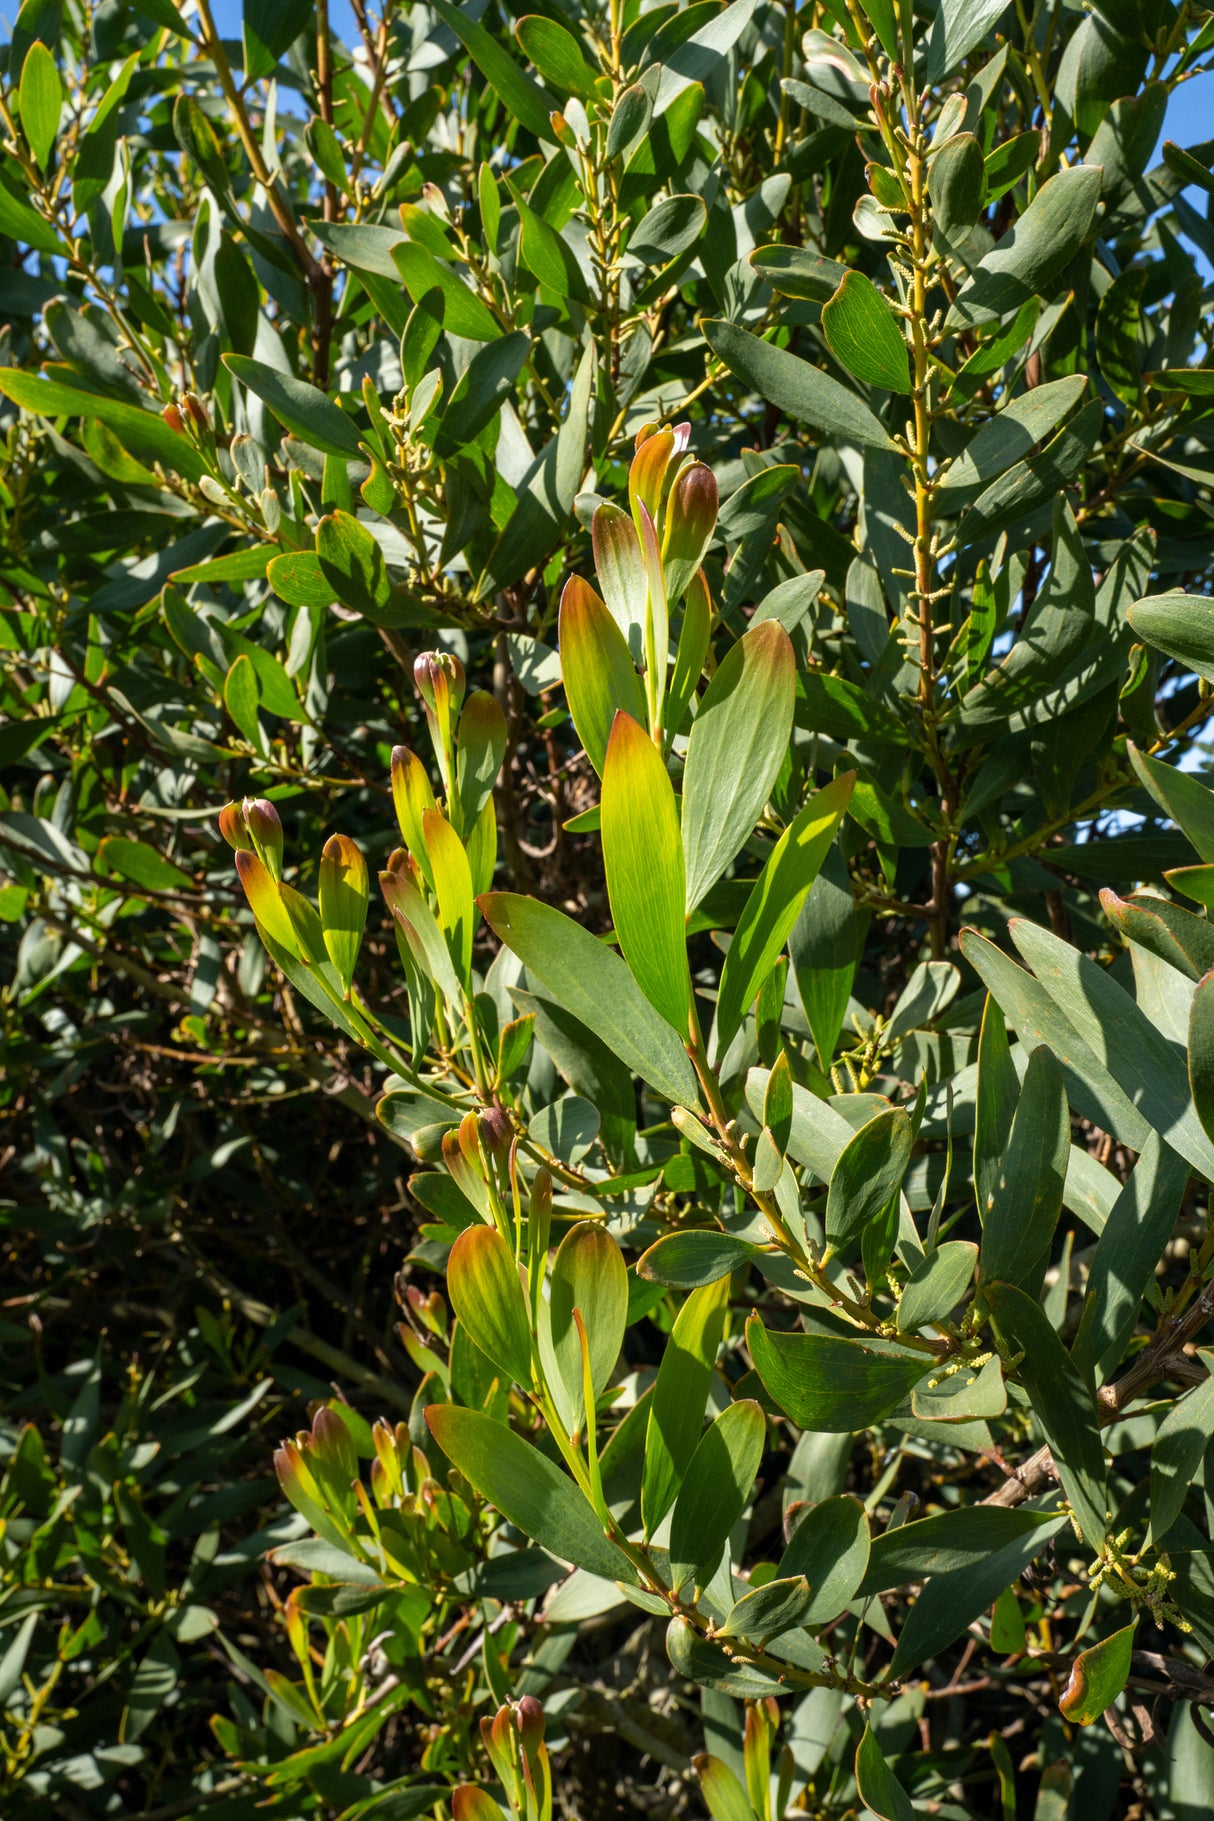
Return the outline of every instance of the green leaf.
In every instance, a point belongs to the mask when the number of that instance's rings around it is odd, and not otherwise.
[[[180,868],[164,857],[154,847],[138,840],[117,836],[106,836],[98,848],[97,862],[101,870],[113,872],[134,884],[151,890],[169,892],[193,891],[195,882]]]
[[[686,955],[684,857],[675,797],[660,750],[631,716],[619,711],[614,722],[603,770],[601,825],[604,864],[612,916],[622,952],[643,994],[678,1032],[687,1031],[691,999],[691,984]]]
[[[335,458],[361,459],[358,432],[349,418],[316,387],[248,356],[225,354],[222,359],[229,371],[262,401],[285,428],[307,445]]]
[[[721,320],[705,320],[700,326],[711,348],[738,378],[794,421],[806,422],[828,436],[838,437],[848,443],[883,449],[890,447],[889,437],[877,417],[855,394],[809,362],[776,347],[735,324]]]
[[[758,1248],[746,1241],[717,1231],[692,1231],[667,1234],[648,1248],[637,1263],[637,1273],[650,1281],[674,1288],[689,1290],[716,1283],[758,1255]]]
[[[1190,1009],[1188,1055],[1188,1074],[1194,1109],[1207,1137],[1214,1143],[1214,974],[1207,974],[1199,983],[1194,993]]]
[[[63,99],[62,86],[55,60],[47,46],[36,40],[27,53],[21,74],[19,96],[21,126],[39,167],[46,171],[58,131]]]
[[[1018,526],[1048,500],[1064,502],[1061,491],[1073,481],[1087,459],[1104,423],[1104,407],[1100,399],[1091,400],[1039,453],[1016,464],[988,486],[962,518],[956,535],[963,546],[972,545],[1010,527]]]
[[[502,336],[477,350],[458,381],[443,411],[434,442],[435,454],[446,460],[474,441],[486,425],[496,418],[503,404],[511,397],[516,381],[530,350],[529,336],[517,331]]]
[[[707,213],[703,200],[696,195],[680,194],[666,198],[652,207],[628,235],[625,252],[647,265],[661,265],[678,258],[700,239],[706,225]]]
[[[1052,286],[1089,236],[1102,186],[1102,170],[1097,166],[1076,165],[1053,176],[1041,186],[1022,215],[984,258],[953,304],[945,321],[946,332],[971,328],[1019,309],[1032,295],[1049,296]],[[967,7],[970,16],[979,16],[981,7]]]
[[[826,1237],[835,1251],[855,1240],[870,1223],[887,1210],[899,1191],[913,1145],[913,1128],[908,1114],[897,1107],[877,1114],[856,1132],[840,1155],[831,1174],[825,1220]]]
[[[554,104],[551,97],[519,68],[511,56],[488,30],[448,0],[431,0],[434,12],[456,35],[503,104],[508,121],[516,121],[539,139],[555,145],[556,135],[550,119]]]
[[[672,1513],[669,1542],[672,1586],[676,1592],[693,1576],[698,1584],[711,1578],[732,1531],[750,1497],[763,1452],[767,1423],[759,1403],[745,1398],[730,1405],[710,1426],[698,1443],[685,1472]]]
[[[899,1301],[896,1320],[899,1331],[909,1333],[947,1317],[965,1295],[971,1283],[978,1250],[970,1241],[949,1241],[927,1254],[913,1269],[905,1284]]]
[[[590,288],[574,250],[559,231],[549,224],[518,195],[516,201],[521,228],[520,251],[522,262],[540,285],[563,297],[572,299],[584,305],[591,301]]]
[[[271,74],[279,61],[309,24],[313,16],[312,0],[245,0],[243,8],[243,29],[246,82],[256,82]]]
[[[946,1650],[998,1597],[1046,1547],[1050,1540],[1070,1525],[1067,1516],[1054,1517],[957,1570],[932,1576],[919,1594],[901,1630],[887,1673],[892,1676],[907,1675],[922,1663]]]
[[[789,936],[788,946],[798,995],[817,1049],[819,1066],[828,1070],[844,1025],[870,914],[855,903],[846,862],[835,846],[826,855],[800,915]]]
[[[1193,1108],[1185,1066],[1173,1045],[1104,969],[1053,934],[1020,918],[1009,925],[1014,942],[1058,1007],[1091,1049],[1099,1063],[1164,1139],[1208,1180],[1214,1180],[1214,1142],[1206,1135]]]
[[[747,1323],[747,1344],[758,1375],[774,1401],[801,1429],[827,1433],[853,1432],[869,1427],[892,1413],[909,1393],[912,1386],[932,1369],[932,1355],[904,1350],[888,1342],[869,1338],[847,1338],[811,1333],[780,1333],[766,1330],[756,1314]]]
[[[1214,681],[1214,598],[1178,591],[1139,600],[1127,609],[1127,619],[1135,634],[1146,643],[1164,652],[1207,681]],[[1147,760],[1147,765],[1153,768],[1156,762]]]
[[[774,245],[757,248],[750,255],[750,265],[779,292],[786,295],[824,303],[836,292],[847,272],[847,268],[809,248],[800,248]]]
[[[595,369],[593,344],[588,346],[578,364],[570,389],[566,413],[557,432],[527,472],[517,490],[518,501],[475,588],[474,599],[479,601],[518,580],[529,568],[543,566],[563,533],[585,470],[586,446]]]
[[[549,1324],[554,1357],[568,1397],[575,1427],[581,1427],[584,1417],[582,1346],[573,1317],[575,1309],[580,1313],[587,1341],[592,1387],[596,1399],[607,1388],[618,1361],[626,1330],[629,1298],[627,1269],[618,1245],[600,1225],[582,1221],[568,1232],[557,1251],[549,1278]]]
[[[946,241],[960,243],[974,226],[986,202],[987,174],[980,144],[972,133],[962,132],[954,135],[933,155],[929,169],[928,187],[932,205],[933,224]]]
[[[595,771],[602,776],[613,721],[618,710],[643,724],[646,718],[645,692],[623,633],[594,589],[576,575],[567,581],[560,601],[559,644],[565,693],[574,725]]]
[[[515,33],[522,48],[543,79],[560,91],[587,100],[594,99],[597,74],[587,61],[577,40],[566,28],[551,18],[540,15],[526,15],[515,26]],[[551,137],[550,127],[544,135]]]
[[[1214,1429],[1214,1376],[1210,1376],[1182,1396],[1167,1413],[1156,1434],[1151,1453],[1150,1480],[1150,1531],[1155,1544],[1161,1544],[1183,1510],[1186,1496],[1197,1475]],[[1214,1361],[1209,1349],[1198,1349],[1197,1360],[1209,1373]]]
[[[166,469],[197,482],[207,470],[205,459],[184,436],[175,433],[159,415],[63,382],[13,368],[0,369],[0,392],[22,408],[48,418],[83,417],[98,420],[116,433],[129,452],[163,464]],[[60,251],[57,241],[52,251]],[[0,231],[6,231],[0,218]]]
[[[812,1601],[804,1622],[820,1624],[836,1619],[855,1598],[864,1581],[871,1548],[869,1522],[862,1503],[851,1495],[837,1495],[816,1502],[798,1521],[776,1572],[781,1579],[801,1575],[811,1583]]]
[[[1154,1133],[1150,1133],[1130,1176],[1118,1194],[1101,1233],[1089,1267],[1088,1283],[1072,1356],[1080,1370],[1093,1372],[1101,1383],[1121,1360],[1135,1327],[1142,1299],[1154,1278],[1155,1267],[1175,1226],[1189,1179],[1188,1165]]]
[[[855,1756],[855,1772],[858,1795],[867,1808],[882,1821],[915,1821],[915,1810],[908,1796],[886,1761],[874,1735],[870,1721],[866,1726]]]
[[[989,1308],[1003,1352],[1021,1356],[1015,1369],[1052,1451],[1058,1475],[1086,1541],[1095,1549],[1103,1546],[1107,1528],[1106,1470],[1093,1392],[1067,1354],[1053,1326],[1040,1304],[1012,1285],[988,1283],[982,1294]]]
[[[1150,892],[1124,899],[1108,888],[1099,893],[1102,907],[1126,938],[1195,982],[1201,979],[1214,965],[1214,923]]]
[[[1062,1066],[1069,1104],[1076,1112],[1133,1149],[1141,1152],[1152,1130],[1147,1118],[1137,1109],[1042,984],[978,932],[966,928],[959,939],[962,952],[978,974],[1025,1045],[1047,1044]]]
[[[855,774],[846,773],[813,795],[778,839],[747,899],[730,944],[721,975],[717,1004],[716,1035],[718,1054],[724,1054],[790,935],[849,801]]]
[[[1142,322],[1142,301],[1149,273],[1145,266],[1130,267],[1118,275],[1102,297],[1096,316],[1095,337],[1097,361],[1103,376],[1114,394],[1126,404],[1136,404],[1141,391],[1141,357],[1139,339]]]
[[[228,671],[224,685],[224,702],[230,717],[238,730],[257,751],[261,751],[263,738],[258,715],[259,694],[256,674],[253,664],[247,655],[241,654],[234,661]]]
[[[695,1107],[699,1100],[698,1084],[686,1051],[666,1020],[646,1000],[623,959],[571,919],[531,898],[502,892],[485,894],[479,902],[486,919],[497,935],[554,998],[601,1039],[611,1051],[671,1102]]]
[[[526,1300],[513,1252],[496,1228],[477,1224],[464,1230],[454,1243],[447,1264],[447,1284],[453,1310],[476,1346],[509,1381],[528,1389],[532,1381],[531,1335]]]
[[[796,663],[791,641],[779,622],[771,619],[744,634],[723,658],[699,706],[688,741],[683,780],[682,832],[687,871],[686,908],[690,914],[726,871],[753,830],[786,756],[793,718]]]
[[[718,1635],[740,1637],[763,1644],[769,1637],[805,1626],[812,1608],[813,1596],[810,1584],[804,1576],[772,1580],[744,1595],[735,1603]],[[745,1821],[752,1821],[749,1806],[745,1814]]]
[[[666,1653],[675,1672],[704,1687],[737,1700],[758,1700],[787,1693],[785,1678],[779,1671],[737,1661],[726,1647],[706,1638],[686,1618],[673,1618],[666,1633]]]
[[[391,256],[396,282],[402,281],[410,297],[426,316],[436,316],[445,330],[469,340],[492,342],[501,337],[501,328],[492,313],[477,294],[458,276],[451,266],[416,241],[403,240],[392,245]]]
[[[946,512],[955,507],[949,495],[985,485],[1026,457],[1078,402],[1088,384],[1087,374],[1076,374],[1038,386],[1007,402],[979,428],[960,456],[949,465],[940,487],[940,504]]]
[[[479,1412],[445,1404],[428,1406],[424,1416],[434,1439],[458,1471],[511,1523],[558,1558],[603,1578],[635,1584],[636,1575],[628,1556],[606,1537],[586,1496],[554,1463],[500,1422]]]
[[[896,317],[871,280],[857,272],[847,272],[835,293],[822,308],[822,327],[828,346],[845,368],[862,381],[908,396],[912,389],[908,349]]]
[[[1084,1726],[1094,1724],[1114,1704],[1124,1688],[1130,1673],[1137,1619],[1080,1653],[1072,1664],[1067,1685],[1058,1703],[1060,1713],[1070,1723]]]
[[[994,1280],[1013,1284],[1035,1295],[1040,1291],[1062,1205],[1070,1142],[1070,1121],[1061,1069],[1052,1052],[1044,1044],[1032,1050],[1002,1160],[991,1179],[988,1194],[980,1210],[983,1222],[979,1284]]]
[[[651,1535],[674,1502],[700,1438],[707,1399],[728,1303],[729,1279],[724,1277],[693,1292],[683,1304],[664,1349],[649,1406],[641,1494],[641,1508],[646,1537]]]
[[[937,1575],[952,1574],[975,1567],[1003,1548],[1040,1537],[1042,1544],[1057,1531],[1057,1516],[1022,1507],[1012,1509],[978,1504],[970,1508],[946,1510],[883,1532],[873,1542],[867,1569],[857,1591],[860,1599]]]
[[[986,200],[992,203],[1015,186],[1037,163],[1042,151],[1040,134],[1034,131],[1024,131],[993,147],[985,159],[986,185]]]
[[[936,84],[953,71],[975,49],[984,43],[1006,8],[1005,0],[942,0],[934,18],[928,43],[926,79],[929,84]]]

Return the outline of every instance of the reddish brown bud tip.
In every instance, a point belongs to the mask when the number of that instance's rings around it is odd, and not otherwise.
[[[229,846],[236,851],[253,851],[253,844],[246,827],[241,806],[234,802],[229,802],[219,811],[218,822],[221,834]]]
[[[185,434],[185,425],[178,407],[171,403],[164,408],[162,415],[164,421],[175,434]]]
[[[487,1154],[499,1162],[508,1154],[512,1135],[511,1123],[508,1116],[500,1106],[493,1106],[483,1110],[479,1115],[478,1126],[481,1141]]]

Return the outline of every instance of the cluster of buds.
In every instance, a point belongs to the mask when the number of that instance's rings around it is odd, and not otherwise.
[[[651,736],[658,740],[678,726],[707,654],[711,623],[711,599],[701,566],[716,529],[719,493],[711,470],[689,453],[690,425],[648,425],[638,431],[629,476],[629,510],[605,501],[596,508],[591,528],[599,595],[580,577],[571,577],[561,598],[560,639],[567,697],[572,717],[592,761],[600,771],[610,717],[604,713],[602,679],[609,679],[610,708],[647,716]],[[670,609],[684,602],[674,683],[668,703],[667,680],[671,634]],[[635,679],[622,673],[628,662],[644,679],[644,704],[634,706]]]
[[[517,1702],[503,1705],[492,1720],[481,1720],[482,1738],[512,1815],[518,1821],[552,1821],[552,1787],[550,1761],[544,1741],[545,1722],[542,1709],[537,1699],[527,1695]],[[452,1806],[454,1821],[500,1821],[501,1810],[484,1789],[465,1785],[454,1792]]]
[[[197,441],[207,441],[213,439],[213,427],[210,416],[202,400],[192,391],[187,390],[180,393],[178,400],[167,405],[162,414],[164,420],[175,433],[190,436]]]
[[[231,801],[220,810],[218,820],[221,833],[229,846],[238,853],[249,852],[256,855],[276,882],[282,882],[283,826],[275,806],[266,798],[246,798],[239,803]]]

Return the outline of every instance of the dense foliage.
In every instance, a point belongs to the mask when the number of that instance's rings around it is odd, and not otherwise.
[[[262,0],[228,39],[206,0],[24,0],[0,74],[0,722],[6,1261],[0,1328],[0,1806],[6,1816],[283,1817],[818,1816],[1199,1817],[1214,1791],[1214,1231],[1214,794],[1200,779],[1214,665],[1214,356],[1209,317],[1214,143],[1156,150],[1172,92],[1214,61],[1214,15],[1186,0],[698,0],[693,4],[358,1],[352,47],[311,0]]]

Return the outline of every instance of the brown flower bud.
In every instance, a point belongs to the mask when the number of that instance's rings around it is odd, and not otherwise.
[[[181,401],[195,428],[201,433],[209,433],[212,427],[210,418],[205,406],[196,394],[191,391],[183,393]]]
[[[164,409],[162,413],[163,420],[175,434],[184,434],[186,428],[180,412],[176,404],[170,403]]]
[[[245,825],[243,813],[240,805],[233,801],[225,805],[219,812],[218,821],[220,832],[226,842],[233,850],[253,852],[253,844]]]
[[[545,1725],[543,1710],[539,1701],[533,1696],[528,1695],[521,1698],[515,1706],[515,1725],[525,1750],[529,1756],[533,1756],[543,1742]]]
[[[464,668],[458,657],[451,653],[441,651],[420,653],[413,666],[415,684],[426,706],[441,719],[457,715],[464,699],[466,684]]]
[[[246,798],[243,803],[244,818],[254,849],[275,880],[282,881],[283,831],[280,818],[274,805],[266,799]]]
[[[479,1135],[486,1154],[497,1162],[501,1162],[508,1154],[512,1135],[511,1122],[502,1107],[494,1105],[485,1109],[480,1113],[478,1121]]]

